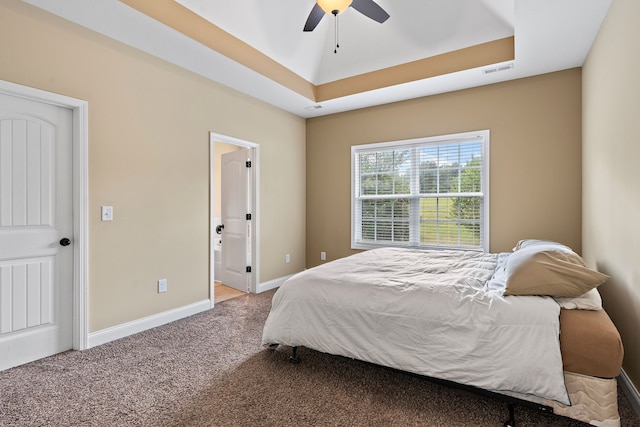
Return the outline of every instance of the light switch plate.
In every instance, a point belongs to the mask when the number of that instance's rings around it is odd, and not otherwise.
[[[102,206],[101,217],[103,222],[104,221],[113,221],[113,207],[111,206]]]

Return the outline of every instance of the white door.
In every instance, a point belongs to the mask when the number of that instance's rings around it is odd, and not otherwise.
[[[18,97],[0,94],[0,371],[72,348],[73,249],[72,184],[72,110]]]
[[[222,155],[221,190],[221,220],[224,227],[222,231],[222,252],[221,256],[222,280],[223,284],[245,292],[249,290],[247,266],[249,266],[248,243],[250,228],[250,223],[246,216],[249,212],[249,169],[246,164],[248,159],[248,150],[242,149]]]

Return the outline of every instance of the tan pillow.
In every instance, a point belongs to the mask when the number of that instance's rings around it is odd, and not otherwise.
[[[544,240],[534,239],[525,239],[517,242],[516,246],[512,249],[515,251],[536,245],[547,245],[558,246],[565,249],[571,250],[571,248],[567,246],[557,242]]]
[[[535,245],[526,248],[522,248],[510,254],[505,264],[505,270],[507,278],[504,295],[544,295],[560,297],[577,297],[607,281],[608,276],[587,268],[582,258],[569,249],[551,245]]]

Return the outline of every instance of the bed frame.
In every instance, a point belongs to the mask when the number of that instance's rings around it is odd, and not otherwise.
[[[431,382],[442,385],[463,390],[504,402],[507,406],[509,417],[504,423],[504,427],[516,427],[515,410],[516,406],[527,407],[548,414],[554,414],[554,409],[550,406],[536,403],[490,391],[475,387],[433,377],[430,377],[379,365],[375,365],[391,370],[424,379]],[[288,360],[292,364],[300,364],[300,359],[298,352],[298,347],[291,347],[292,353]],[[274,350],[280,345],[278,344],[273,344],[269,347]]]

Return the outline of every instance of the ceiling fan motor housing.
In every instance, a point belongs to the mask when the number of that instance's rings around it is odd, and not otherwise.
[[[351,4],[353,0],[317,0],[317,4],[322,8],[322,10],[329,14],[337,15],[344,12]]]

